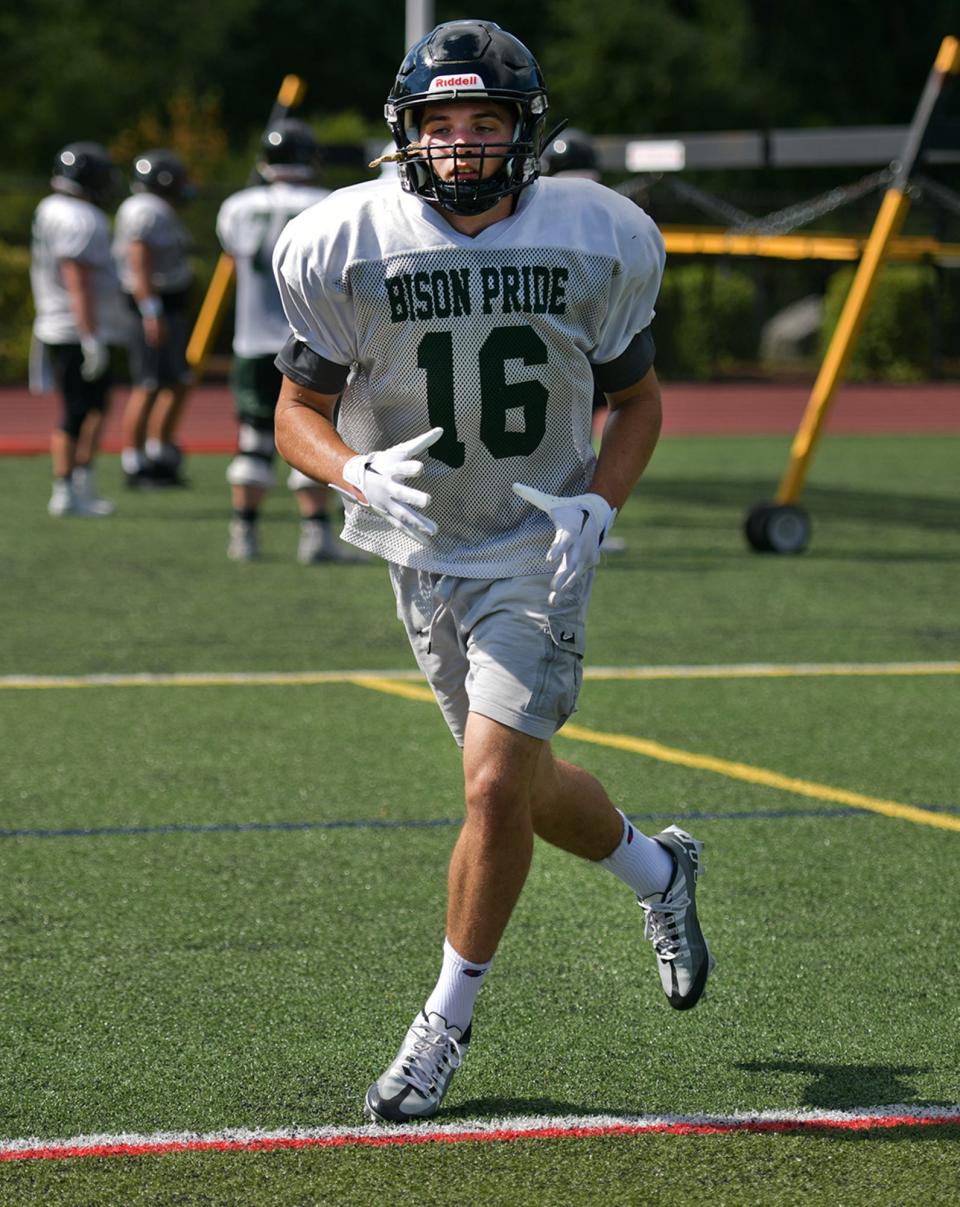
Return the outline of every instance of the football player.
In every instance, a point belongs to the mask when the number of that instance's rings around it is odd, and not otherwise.
[[[274,415],[281,378],[273,360],[290,334],[272,271],[272,252],[282,229],[289,220],[330,193],[315,183],[321,160],[320,148],[311,128],[303,121],[286,117],[270,125],[263,135],[258,171],[263,183],[240,191],[226,199],[217,217],[217,235],[225,252],[233,258],[236,276],[236,297],[231,384],[238,422],[237,453],[227,470],[233,508],[227,553],[232,560],[249,561],[258,554],[258,514],[266,493],[274,484]],[[301,519],[298,560],[309,565],[338,556],[338,543],[327,516],[327,486],[291,469],[287,484],[295,494]]]
[[[114,254],[134,324],[130,353],[132,388],[124,411],[122,463],[128,487],[139,488],[185,484],[181,475],[182,454],[175,442],[175,434],[184,406],[191,377],[185,354],[189,336],[188,297],[193,274],[188,257],[190,242],[188,232],[176,210],[194,193],[184,163],[171,150],[157,149],[141,152],[133,161],[130,196],[119,206],[115,218]]]
[[[587,606],[604,539],[654,451],[661,423],[651,324],[664,261],[663,240],[653,223],[634,203],[590,180],[538,179],[548,97],[538,64],[527,48],[492,22],[471,20],[441,24],[407,54],[387,101],[386,116],[397,146],[399,178],[345,188],[290,223],[278,243],[273,260],[292,333],[277,361],[285,376],[277,411],[278,448],[291,463],[349,495],[344,538],[385,559],[411,646],[462,752],[466,817],[451,856],[442,971],[391,1063],[368,1089],[364,1108],[373,1119],[404,1121],[432,1117],[471,1041],[473,1006],[528,873],[535,836],[611,871],[639,898],[668,1001],[680,1010],[697,1004],[712,964],[694,904],[702,844],[673,825],[651,839],[635,829],[593,776],[554,755],[549,741],[574,710],[580,686]],[[611,409],[597,458],[590,442],[594,382],[606,393]]]
[[[541,156],[541,169],[543,174],[547,176],[563,175],[580,177],[596,181],[600,181],[599,161],[592,138],[583,131],[570,127],[566,127],[548,142]]]
[[[48,511],[55,516],[106,517],[114,506],[98,496],[94,478],[94,462],[111,388],[110,346],[127,342],[127,324],[110,249],[110,226],[104,210],[114,192],[116,173],[108,152],[97,142],[75,142],[64,147],[56,156],[51,180],[52,194],[41,201],[34,215],[32,235],[31,282],[35,308],[31,362],[31,388],[40,393],[55,382],[64,401],[62,419],[50,438],[54,480]]]

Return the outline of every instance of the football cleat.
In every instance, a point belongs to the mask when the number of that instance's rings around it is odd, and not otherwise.
[[[54,484],[51,497],[48,503],[48,514],[55,517],[72,516],[88,518],[102,518],[111,514],[114,509],[112,504],[97,497],[88,499],[81,496],[71,484],[58,479]]]
[[[230,560],[239,561],[250,561],[256,558],[258,551],[257,533],[256,525],[246,520],[235,518],[230,521],[229,530],[229,540],[227,555]]]
[[[94,470],[88,466],[77,466],[72,473],[72,483],[75,507],[80,514],[99,517],[107,516],[113,513],[115,509],[113,503],[101,497],[97,489]]]
[[[444,1018],[432,1012],[428,1018],[422,1011],[410,1028],[395,1059],[380,1078],[368,1088],[365,1101],[365,1115],[375,1122],[408,1122],[432,1117],[439,1109],[453,1074],[462,1062],[469,1044],[472,1025],[462,1035],[457,1027],[448,1027]]]
[[[637,899],[645,914],[644,937],[651,942],[656,953],[662,987],[672,1007],[679,1010],[689,1009],[696,1005],[703,993],[708,977],[717,963],[710,952],[698,920],[695,900],[697,879],[703,873],[702,854],[703,844],[676,826],[671,826],[653,837],[675,858],[675,871],[667,891]]]

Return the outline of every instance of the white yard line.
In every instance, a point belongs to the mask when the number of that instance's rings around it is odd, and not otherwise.
[[[722,1115],[530,1116],[440,1124],[431,1122],[396,1126],[371,1124],[355,1127],[288,1128],[275,1130],[226,1129],[209,1133],[174,1131],[141,1134],[125,1132],[81,1135],[66,1139],[23,1138],[0,1140],[0,1161],[156,1155],[181,1151],[256,1151],[351,1146],[366,1147],[553,1139],[585,1139],[607,1136],[673,1135],[865,1130],[923,1126],[960,1125],[960,1106],[922,1106],[901,1104],[840,1111],[792,1110],[748,1111]]]

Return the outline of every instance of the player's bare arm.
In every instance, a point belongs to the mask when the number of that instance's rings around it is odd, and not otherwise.
[[[343,442],[334,426],[333,417],[339,395],[319,393],[299,385],[284,375],[275,416],[275,435],[278,449],[288,462],[309,476],[328,483],[340,493],[381,515],[392,525],[419,542],[436,534],[437,524],[421,512],[432,502],[430,494],[406,485],[406,479],[420,476],[424,462],[415,459],[442,436],[444,429],[437,427],[388,448],[359,454]]]
[[[341,476],[343,467],[357,452],[344,443],[334,427],[333,417],[339,395],[319,393],[297,383],[284,375],[275,414],[275,438],[278,451],[290,465],[316,480],[340,487],[356,497],[358,492]]]
[[[133,281],[132,294],[141,314],[145,338],[148,344],[155,346],[163,340],[164,331],[160,299],[154,294],[152,283],[153,257],[149,245],[141,240],[134,240],[130,245],[128,251],[128,262]]]
[[[617,510],[623,506],[649,462],[658,441],[661,425],[661,393],[655,370],[651,367],[644,377],[624,389],[606,395],[610,412],[604,428],[598,459],[590,490],[602,496]]]

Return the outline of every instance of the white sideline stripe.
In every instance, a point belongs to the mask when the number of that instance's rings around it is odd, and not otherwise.
[[[108,687],[297,685],[348,684],[359,678],[375,678],[391,681],[423,681],[420,670],[397,670],[379,671],[358,669],[341,671],[273,672],[209,672],[109,674],[69,676],[19,675],[0,676],[0,690]],[[776,664],[760,663],[585,668],[585,679],[603,681],[640,681],[833,676],[891,676],[960,675],[960,661],[937,662],[813,663]]]
[[[143,1134],[125,1132],[84,1134],[71,1138],[50,1139],[31,1137],[0,1140],[0,1154],[40,1151],[53,1155],[58,1151],[112,1148],[163,1149],[173,1146],[253,1145],[278,1141],[359,1141],[389,1137],[427,1135],[438,1139],[506,1133],[591,1133],[620,1128],[638,1132],[678,1128],[716,1127],[734,1130],[764,1125],[791,1127],[817,1126],[860,1127],[900,1122],[907,1127],[913,1122],[960,1123],[960,1105],[937,1107],[901,1104],[843,1110],[776,1110],[736,1112],[729,1114],[654,1115],[519,1116],[490,1120],[468,1120],[455,1123],[366,1124],[356,1127],[334,1126],[267,1129],[226,1129],[215,1132],[166,1131]]]

